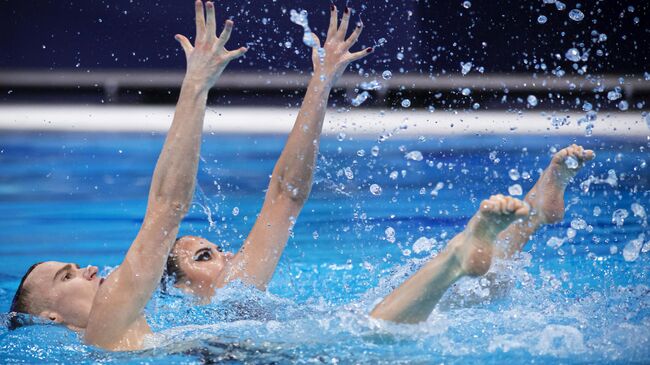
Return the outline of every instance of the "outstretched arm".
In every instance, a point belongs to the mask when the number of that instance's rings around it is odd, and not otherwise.
[[[351,62],[359,59],[372,52],[370,48],[352,54],[348,50],[355,44],[362,30],[361,23],[346,40],[346,34],[351,13],[349,9],[345,11],[339,27],[336,7],[332,6],[330,24],[326,41],[323,48],[324,52],[319,55],[320,42],[314,34],[315,46],[312,51],[314,71],[297,118],[281,155],[275,166],[261,211],[253,227],[242,248],[230,262],[229,269],[225,270],[221,279],[222,284],[238,278],[264,291],[271,278],[288,239],[290,229],[305,203],[310,193],[322,127],[330,91],[336,81]]]
[[[204,15],[203,3],[199,0],[195,3],[196,17],[196,40],[194,48],[187,38],[181,35],[176,36],[186,55],[187,69],[173,121],[154,171],[144,221],[122,264],[109,276],[96,295],[85,336],[88,343],[111,349],[139,348],[138,337],[134,332],[142,332],[142,311],[159,282],[167,256],[178,231],[180,222],[187,212],[191,202],[197,170],[204,116],[208,92],[230,61],[242,55],[247,50],[243,48],[229,52],[224,48],[234,24],[228,20],[220,37],[216,38],[215,11],[212,1],[205,4],[207,19]]]

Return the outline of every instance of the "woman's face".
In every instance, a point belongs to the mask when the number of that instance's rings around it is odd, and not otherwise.
[[[205,239],[194,236],[184,236],[174,246],[172,253],[176,257],[176,261],[183,275],[180,281],[176,282],[176,287],[180,288],[205,300],[209,300],[214,294],[218,277],[224,269],[228,261],[233,255],[229,252],[225,253],[215,244]]]

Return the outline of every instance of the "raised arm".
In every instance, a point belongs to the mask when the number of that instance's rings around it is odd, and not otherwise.
[[[195,3],[196,17],[196,39],[194,48],[187,38],[181,35],[175,35],[186,55],[187,67],[173,121],[154,171],[144,221],[122,264],[108,277],[96,295],[85,336],[87,342],[104,348],[119,349],[137,348],[138,335],[147,324],[142,324],[142,311],[159,282],[168,253],[178,231],[180,222],[187,212],[191,202],[197,170],[204,116],[208,92],[230,61],[242,55],[247,50],[243,47],[235,51],[227,51],[224,46],[230,35],[233,25],[232,21],[227,21],[221,36],[216,38],[215,10],[212,2],[206,2],[205,11],[201,0]]]
[[[332,5],[330,24],[325,45],[319,55],[320,42],[314,34],[315,46],[312,51],[314,71],[295,123],[280,157],[275,166],[261,211],[253,227],[242,248],[230,262],[228,269],[223,271],[221,282],[225,283],[234,279],[240,279],[264,291],[271,278],[288,239],[290,229],[305,203],[310,193],[320,137],[330,91],[336,81],[351,62],[362,58],[372,51],[371,47],[355,53],[348,52],[361,34],[362,24],[358,25],[348,39],[346,37],[351,11],[346,7],[339,27],[337,9]]]

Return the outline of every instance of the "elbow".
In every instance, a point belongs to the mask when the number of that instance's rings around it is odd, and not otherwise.
[[[302,184],[294,184],[288,181],[278,181],[278,185],[276,189],[275,188],[277,198],[282,198],[289,201],[298,208],[302,208],[308,199],[310,195],[311,191],[311,186]]]
[[[166,213],[172,216],[182,218],[188,214],[191,202],[184,200],[169,199],[168,197],[162,196],[154,196],[152,203],[151,201],[153,210]]]

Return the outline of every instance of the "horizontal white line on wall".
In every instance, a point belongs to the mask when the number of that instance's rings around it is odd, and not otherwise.
[[[437,111],[433,112],[404,110],[382,112],[377,109],[355,109],[351,111],[328,110],[324,125],[324,134],[335,135],[342,132],[348,135],[365,135],[378,137],[384,134],[404,136],[423,135],[479,134],[585,135],[585,123],[579,124],[579,120],[586,114],[528,110],[521,113],[497,111]],[[127,132],[166,131],[171,124],[174,108],[167,106],[90,106],[68,105],[0,105],[0,130],[81,131],[123,131]],[[224,133],[289,133],[295,120],[298,109],[255,107],[230,107],[210,106],[206,112],[205,131]],[[601,112],[593,123],[593,136],[619,136],[643,138],[650,138],[650,127],[640,111],[626,112]]]

